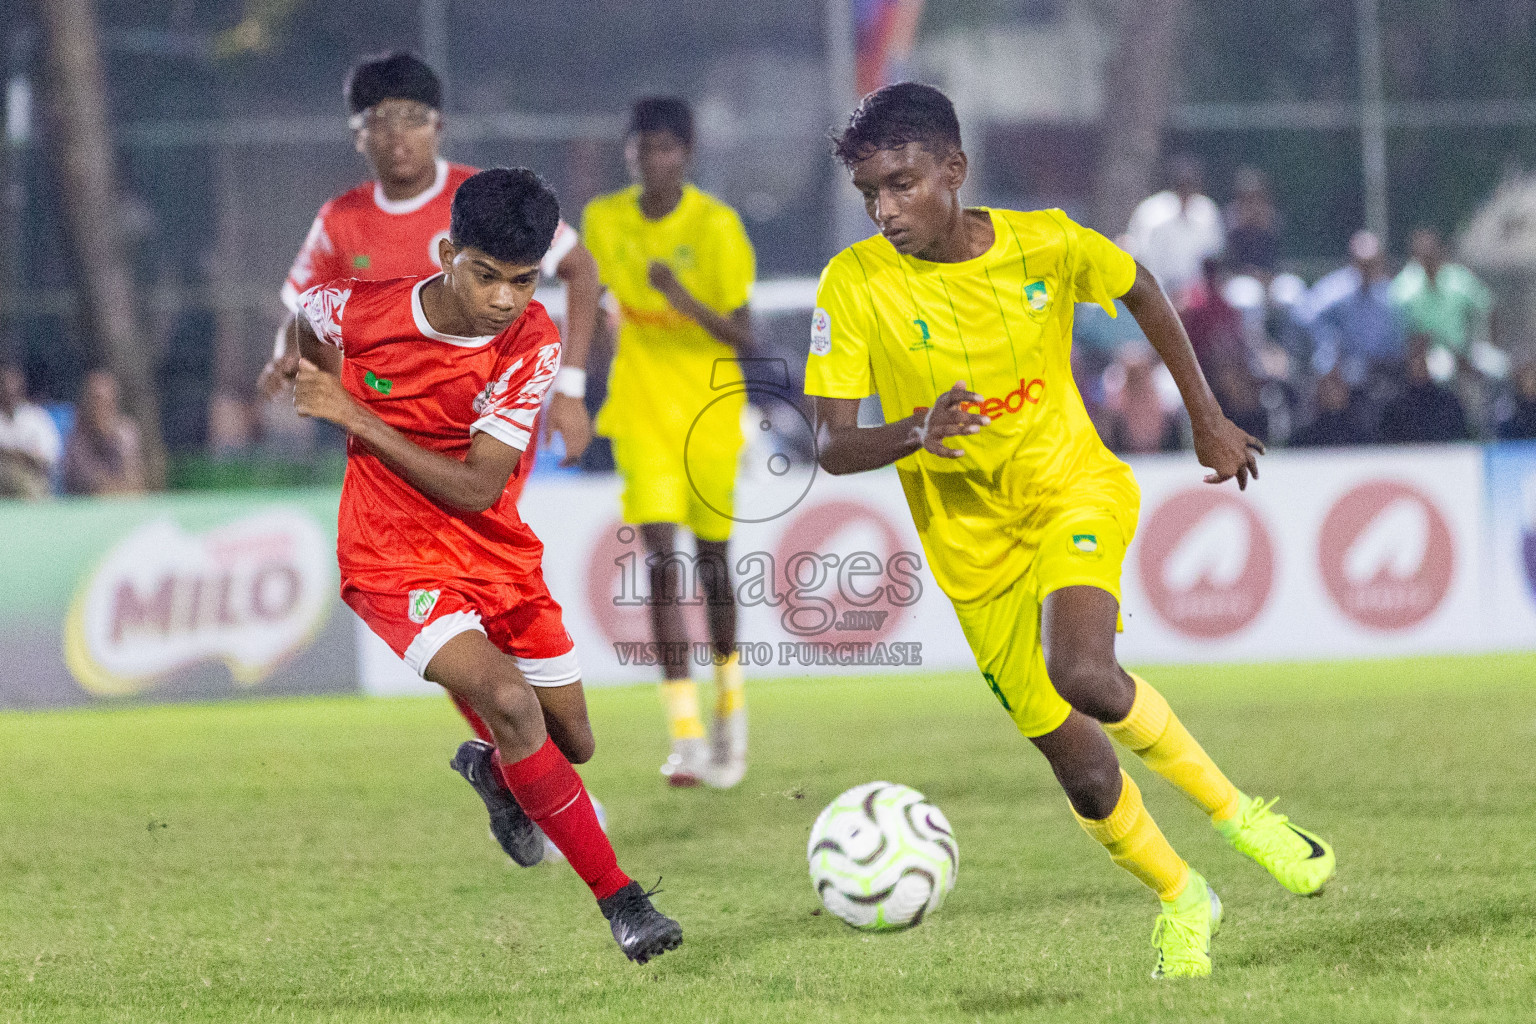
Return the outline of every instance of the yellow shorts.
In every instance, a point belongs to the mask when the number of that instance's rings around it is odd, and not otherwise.
[[[1098,587],[1120,599],[1120,575],[1128,541],[1119,519],[1106,511],[1095,509],[1078,514],[1067,513],[1044,530],[1032,565],[1013,587],[989,602],[954,607],[983,677],[1024,736],[1037,737],[1054,731],[1066,720],[1071,708],[1057,692],[1048,677],[1041,640],[1041,607],[1047,595],[1064,587],[1082,585]]]
[[[670,523],[686,526],[697,538],[709,541],[729,540],[734,509],[733,495],[738,459],[736,450],[691,457],[684,462],[682,443],[675,446],[615,438],[612,445],[615,463],[624,485],[621,500],[623,520],[629,524]]]

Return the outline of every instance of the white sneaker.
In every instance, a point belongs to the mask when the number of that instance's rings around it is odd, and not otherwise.
[[[552,863],[563,862],[567,859],[562,852],[546,836],[545,843],[545,851],[540,863]],[[606,812],[604,806],[594,797],[589,794],[598,822],[606,834],[607,827]]]
[[[708,767],[708,751],[702,738],[674,740],[672,751],[666,762],[661,767],[661,773],[668,784],[675,787],[692,787],[700,784]]]
[[[747,712],[744,706],[725,716],[716,716],[712,730],[709,772],[705,777],[706,784],[714,788],[730,788],[740,783],[746,774],[747,766]]]

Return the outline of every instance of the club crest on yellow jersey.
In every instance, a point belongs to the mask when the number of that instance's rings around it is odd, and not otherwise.
[[[1049,303],[1050,298],[1045,279],[1034,279],[1025,282],[1023,292],[1025,301],[1031,311],[1038,312],[1043,312]]]

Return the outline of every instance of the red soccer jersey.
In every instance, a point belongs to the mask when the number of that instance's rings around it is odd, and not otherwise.
[[[319,211],[283,285],[282,299],[292,312],[298,313],[298,295],[317,284],[344,278],[380,280],[429,275],[440,269],[437,259],[438,242],[448,234],[452,199],[459,185],[477,169],[439,159],[434,184],[412,200],[389,201],[378,182],[364,183],[325,203]],[[561,220],[549,250],[541,262],[541,272],[551,278],[560,262],[578,241],[578,234]]]
[[[445,335],[430,326],[421,307],[420,292],[436,276],[375,282],[344,278],[302,292],[298,305],[318,336],[343,352],[341,379],[348,393],[419,446],[462,460],[475,432],[484,432],[520,450],[528,449],[537,412],[560,364],[560,335],[541,304],[534,300],[518,320],[496,336],[468,338]],[[344,580],[371,590],[395,590],[402,594],[415,587],[457,581],[513,582],[538,570],[543,546],[516,513],[516,484],[525,471],[521,466],[498,502],[483,513],[464,512],[439,504],[400,478],[363,444],[351,438],[338,522],[338,559]]]
[[[452,199],[459,185],[477,169],[439,159],[433,184],[419,196],[397,202],[389,200],[377,182],[364,183],[322,205],[282,287],[282,299],[291,312],[299,313],[299,294],[321,283],[349,278],[366,281],[421,277],[438,272],[437,250],[439,241],[448,236]],[[553,277],[561,260],[579,242],[577,232],[562,221],[540,266],[544,277]],[[520,495],[525,473],[514,483],[514,497]],[[537,444],[534,438],[526,461],[531,466]]]

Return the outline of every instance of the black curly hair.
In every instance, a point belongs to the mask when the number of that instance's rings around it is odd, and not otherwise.
[[[525,168],[493,168],[475,174],[460,184],[451,204],[450,239],[456,248],[473,247],[500,261],[520,265],[536,264],[542,260],[552,241],[560,218],[558,202],[553,192],[537,174]]]
[[[694,143],[694,117],[692,109],[686,100],[677,97],[657,96],[643,98],[635,102],[631,110],[628,133],[662,130],[670,132],[686,147],[691,149]]]
[[[344,96],[351,112],[358,114],[387,99],[402,99],[418,101],[433,109],[441,109],[442,85],[439,76],[429,65],[408,52],[397,51],[363,61],[352,68],[344,84]]]
[[[910,143],[918,143],[936,156],[945,156],[961,148],[960,128],[952,102],[938,88],[911,82],[904,82],[883,87],[867,95],[850,116],[846,128],[833,139],[834,155],[847,167],[864,160],[878,151],[897,148]]]

